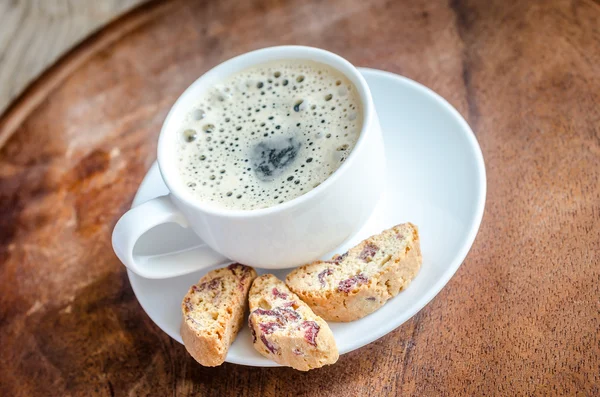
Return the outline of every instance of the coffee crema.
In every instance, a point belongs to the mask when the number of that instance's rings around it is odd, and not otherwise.
[[[263,64],[243,70],[216,84],[202,95],[186,117],[178,133],[178,168],[183,183],[199,201],[223,208],[247,210],[265,208],[294,199],[311,190],[327,179],[345,160],[358,140],[363,122],[363,112],[359,95],[355,87],[342,73],[327,65],[306,60],[290,60]]]

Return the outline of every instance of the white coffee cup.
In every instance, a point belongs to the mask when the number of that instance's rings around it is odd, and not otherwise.
[[[311,262],[334,248],[358,230],[371,214],[383,191],[385,164],[382,134],[370,91],[365,80],[355,67],[343,58],[325,50],[301,46],[280,46],[258,50],[235,57],[217,66],[196,80],[178,99],[164,121],[158,143],[158,163],[162,176],[171,194],[150,200],[130,210],[121,217],[114,229],[112,239],[114,251],[125,266],[141,276],[155,279],[172,277],[231,261],[266,269],[290,268]],[[344,163],[325,181],[305,194],[289,201],[265,209],[247,210],[236,210],[216,208],[195,199],[184,185],[178,174],[177,155],[175,134],[179,131],[181,122],[203,92],[232,74],[261,63],[287,59],[304,59],[327,64],[344,74],[356,87],[363,106],[363,126],[357,143]],[[205,244],[183,251],[150,256],[136,255],[133,250],[137,240],[147,231],[161,224],[172,222],[193,230]]]

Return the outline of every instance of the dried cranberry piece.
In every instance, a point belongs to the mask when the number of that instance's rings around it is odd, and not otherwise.
[[[274,354],[278,350],[277,347],[276,347],[266,339],[265,335],[264,334],[260,336],[260,338],[263,343],[267,348],[270,352]]]
[[[303,355],[304,353],[300,350],[296,348],[295,348],[291,351],[296,355]]]
[[[345,253],[341,255],[338,255],[335,259],[336,263],[338,263],[338,264],[342,261],[348,256],[348,252]]]
[[[277,308],[272,310],[270,310],[260,309],[260,308],[253,311],[252,314],[263,315],[269,316],[276,317],[279,322],[283,324],[287,321],[287,320]]]
[[[241,273],[242,279],[247,278],[250,273],[250,267],[243,265],[239,263],[231,263],[227,268],[232,271],[233,274],[236,275],[236,270],[239,270]]]
[[[247,270],[244,268],[246,268],[245,266],[239,263],[233,263],[226,267],[230,270],[234,271],[235,269],[242,268],[243,270]]]
[[[284,303],[280,306],[284,308],[285,308],[294,306],[296,303],[296,301],[289,301]]]
[[[248,324],[253,338],[253,343],[255,343],[257,339],[256,334],[254,327],[254,322],[253,324],[252,316],[249,316],[248,320]]]
[[[351,277],[348,279],[341,281],[338,286],[338,291],[344,292],[348,293],[353,287],[355,285],[360,285],[368,282],[368,278],[366,277],[361,273],[361,274]]]
[[[368,278],[363,274],[362,273],[355,276],[357,280],[360,284],[366,283],[368,282]]]
[[[331,268],[327,268],[318,274],[318,278],[321,285],[324,287],[326,284],[324,279],[325,277],[333,274],[333,270]]]
[[[202,291],[208,288],[209,290],[213,290],[218,289],[216,288],[220,286],[221,281],[221,277],[216,277],[208,282],[204,282],[199,285],[195,291]]]
[[[281,307],[283,308],[278,308],[278,309],[288,322],[289,321],[295,321],[300,319],[300,315],[294,310],[288,307]]]
[[[366,262],[367,262],[372,258],[374,257],[376,253],[379,249],[379,247],[369,242],[364,247],[362,251],[359,255],[359,259],[361,259]]]
[[[243,265],[239,263],[232,263],[227,267],[235,276],[239,275],[235,272],[239,269],[241,272],[241,276],[240,281],[238,284],[238,289],[243,292],[244,287],[244,283],[246,279],[250,276],[250,268],[247,266]]]
[[[281,292],[275,287],[272,289],[272,293],[275,297],[283,299],[287,299],[288,295],[287,293]]]
[[[221,279],[222,278],[218,277],[211,280],[208,285],[209,290],[214,290],[218,288],[221,284]]]
[[[335,264],[339,265],[348,255],[348,252],[345,253],[341,255],[336,255],[332,260],[326,261],[324,262],[327,263]]]
[[[273,333],[273,332],[281,327],[278,323],[272,322],[268,322],[270,323],[263,323],[259,324],[259,327],[263,333],[268,334],[266,335]]]
[[[376,299],[375,297],[369,297],[367,298],[366,299],[366,300],[373,301],[377,300]]]
[[[277,318],[281,324],[285,323],[289,321],[296,321],[300,319],[300,315],[294,310],[287,306],[283,306],[270,310],[260,309],[260,308],[253,311],[252,314],[272,316]]]
[[[267,310],[259,308],[257,309],[256,309],[251,313],[255,313],[258,315],[279,316],[279,312],[278,314],[275,310]]]
[[[318,345],[316,344],[316,338],[320,329],[320,326],[314,321],[304,321],[302,324],[302,328],[305,328],[306,330],[304,335],[304,339],[310,344],[314,346]]]

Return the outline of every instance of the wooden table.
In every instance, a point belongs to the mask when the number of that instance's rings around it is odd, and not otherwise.
[[[148,3],[86,40],[38,79],[0,119],[0,396],[87,395],[332,395],[600,395],[600,3],[588,0],[510,1],[369,1],[222,1]],[[335,366],[304,373],[285,368],[253,368],[227,364],[217,368],[203,368],[187,355],[184,348],[159,330],[137,304],[123,268],[111,250],[110,233],[118,217],[130,206],[136,188],[155,156],[156,137],[167,110],[184,88],[212,65],[251,49],[283,43],[315,45],[337,52],[355,64],[392,71],[421,82],[444,96],[468,119],[482,147],[488,173],[488,198],[481,230],[467,259],[446,288],[423,310],[400,328],[370,345],[341,357]]]

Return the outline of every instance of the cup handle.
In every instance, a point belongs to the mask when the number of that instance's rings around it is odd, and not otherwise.
[[[152,255],[138,255],[134,253],[135,244],[144,233],[159,225],[167,223],[175,223],[187,229],[188,223],[182,213],[174,204],[168,195],[152,199],[131,209],[120,218],[113,231],[112,238],[113,248],[117,256],[128,269],[143,277],[151,279],[160,279],[173,277],[190,273],[205,268],[229,262],[230,260],[212,249],[202,242],[197,246],[173,252],[169,252]]]

